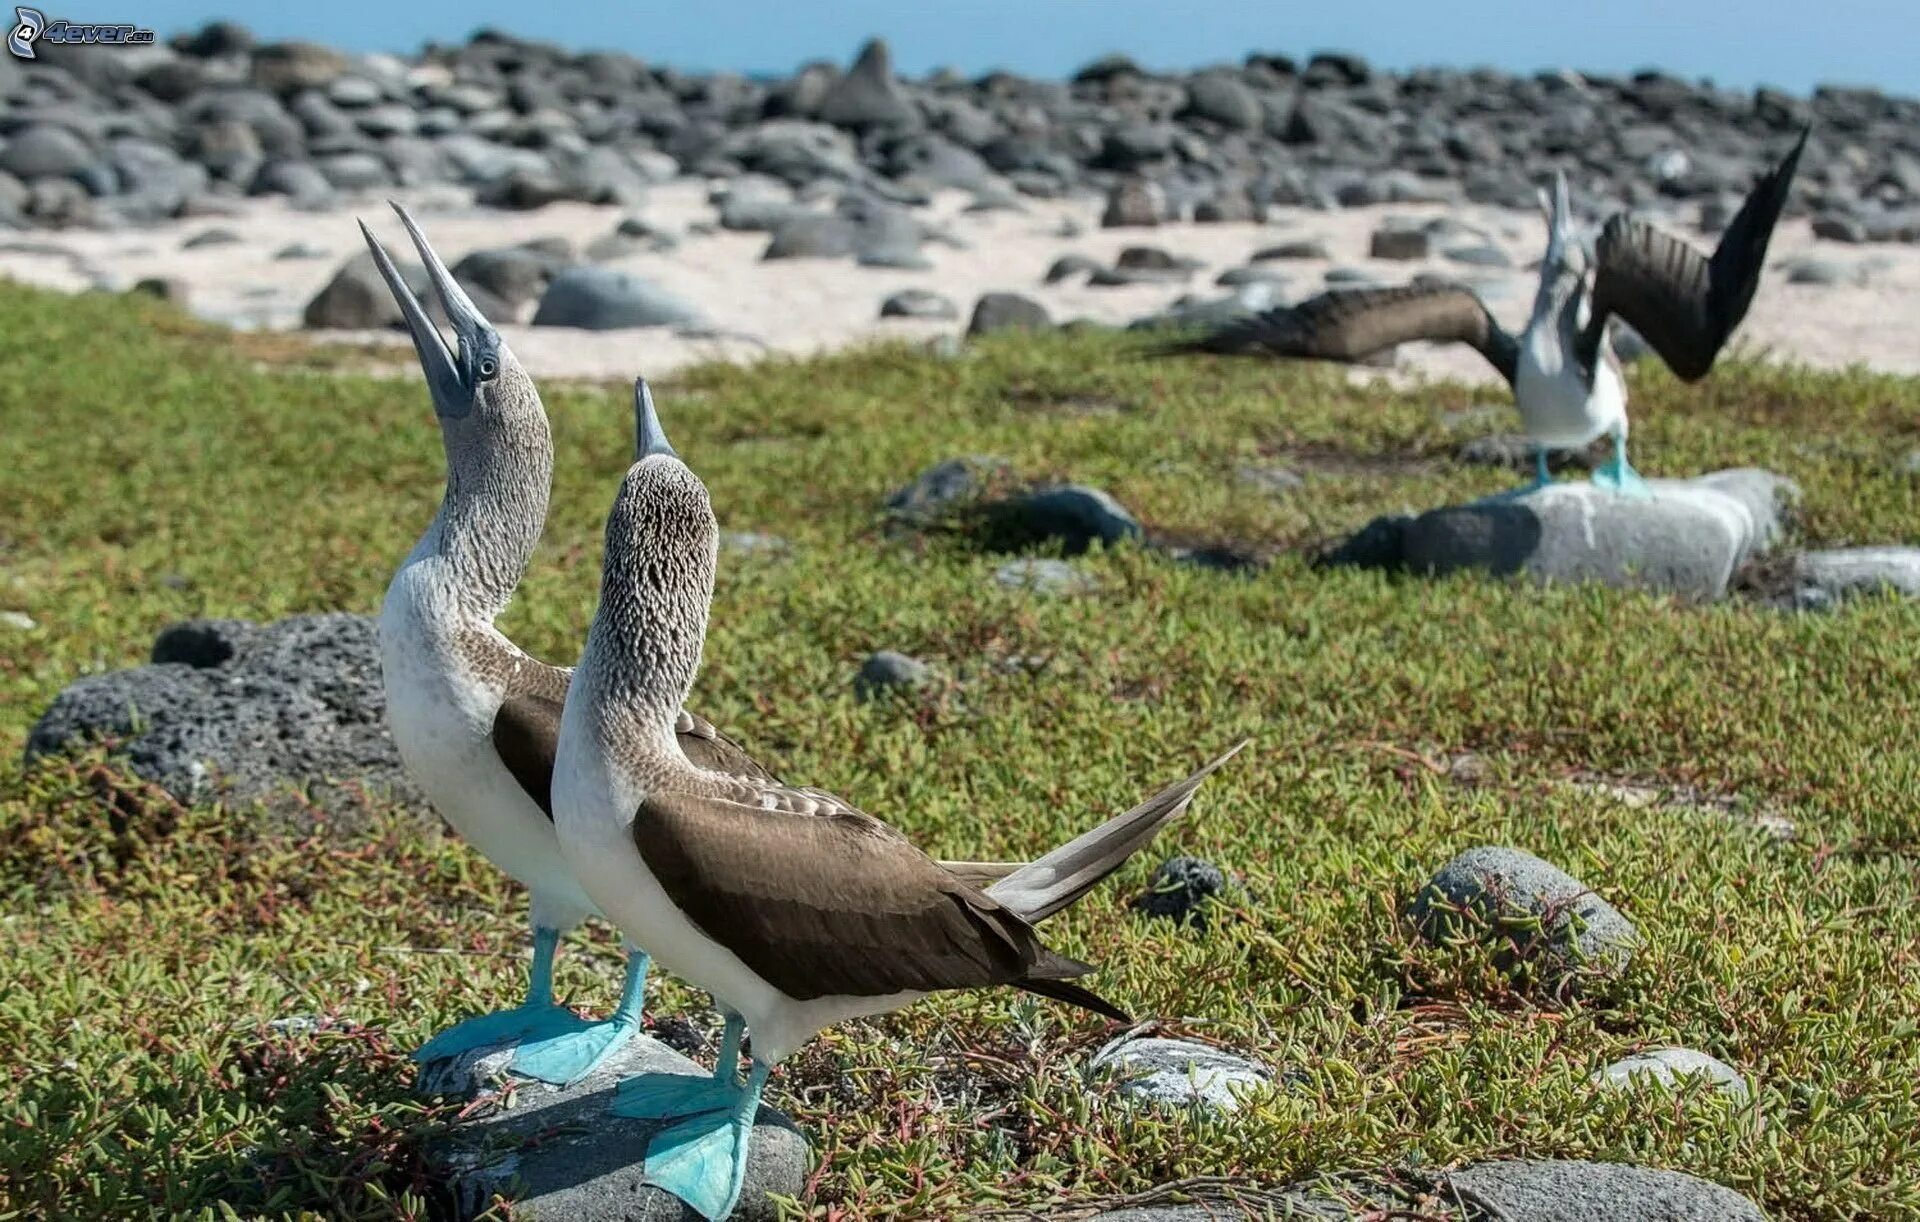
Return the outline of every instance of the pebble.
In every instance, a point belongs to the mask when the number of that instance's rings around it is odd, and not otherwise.
[[[1208,1045],[1182,1039],[1123,1036],[1100,1049],[1090,1061],[1090,1071],[1115,1083],[1118,1093],[1126,1099],[1172,1110],[1194,1109],[1224,1115],[1240,1110],[1243,1094],[1264,1089],[1273,1081],[1268,1071],[1251,1061]]]
[[[1726,1063],[1708,1054],[1684,1047],[1669,1047],[1654,1049],[1617,1060],[1595,1073],[1592,1081],[1618,1090],[1650,1084],[1666,1089],[1674,1089],[1687,1079],[1705,1076],[1713,1089],[1743,1103],[1749,1098],[1749,1086],[1741,1074]]]

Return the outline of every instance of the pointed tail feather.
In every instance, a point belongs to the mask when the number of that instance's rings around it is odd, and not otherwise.
[[[1018,987],[1025,991],[1091,1011],[1118,1022],[1131,1024],[1133,1020],[1127,1013],[1090,990],[1066,981],[1041,979],[1028,979],[1018,982]]]
[[[1007,875],[987,889],[986,894],[1030,923],[1036,923],[1072,904],[1149,842],[1163,825],[1184,811],[1202,782],[1247,745],[1245,739],[1188,777],[1152,796],[1134,808],[1102,824]]]

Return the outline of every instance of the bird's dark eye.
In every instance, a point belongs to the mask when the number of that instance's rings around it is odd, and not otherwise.
[[[497,364],[494,358],[487,356],[481,358],[478,365],[479,376],[483,379],[491,379],[497,374]]]

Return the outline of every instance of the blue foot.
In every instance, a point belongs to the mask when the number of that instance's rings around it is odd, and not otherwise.
[[[511,1065],[511,1072],[563,1087],[582,1080],[629,1041],[639,1026],[644,999],[644,986],[651,959],[643,951],[633,950],[629,954],[625,980],[618,1006],[607,1021],[581,1025],[578,1029],[558,1032],[549,1037],[522,1042]]]
[[[634,1024],[619,1020],[608,1020],[520,1043],[509,1067],[512,1073],[559,1086],[571,1085],[585,1078],[630,1040],[635,1032]]]
[[[468,1019],[434,1036],[412,1054],[413,1061],[422,1064],[459,1055],[476,1048],[523,1044],[562,1036],[585,1029],[589,1024],[565,1008],[553,1005],[529,1004]]]
[[[1592,476],[1592,483],[1623,496],[1642,499],[1652,497],[1652,489],[1636,470],[1621,456],[1596,468]]]
[[[647,1073],[626,1079],[619,1084],[610,1110],[613,1114],[630,1118],[654,1120],[685,1117],[714,1112],[725,1112],[732,1107],[739,1093],[739,1084],[691,1074]]]
[[[645,1181],[674,1194],[707,1219],[720,1220],[733,1213],[744,1181],[755,1116],[769,1069],[756,1062],[745,1084],[738,1084],[690,1075],[647,1074],[623,1083],[612,1109],[617,1114],[674,1120],[651,1137],[646,1154]]]

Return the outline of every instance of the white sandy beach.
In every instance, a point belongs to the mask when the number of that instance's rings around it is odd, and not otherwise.
[[[1152,229],[1100,229],[1098,200],[1023,201],[1023,211],[964,213],[965,196],[944,197],[920,214],[955,240],[925,244],[930,270],[904,271],[859,267],[849,259],[760,260],[767,234],[686,230],[715,218],[703,183],[684,180],[656,189],[638,215],[682,238],[674,252],[632,254],[609,264],[644,276],[701,310],[725,339],[685,338],[662,328],[593,332],[495,320],[535,375],[609,379],[661,373],[703,358],[750,359],[765,351],[803,354],[879,337],[928,337],[961,332],[979,294],[999,290],[1019,292],[1043,303],[1057,322],[1080,317],[1118,325],[1165,307],[1185,292],[1218,297],[1213,277],[1263,247],[1294,238],[1320,238],[1334,258],[1268,263],[1284,277],[1283,296],[1292,301],[1318,291],[1330,267],[1358,268],[1389,284],[1431,271],[1482,285],[1495,314],[1511,326],[1525,320],[1543,227],[1538,215],[1473,206],[1383,206],[1331,212],[1284,209],[1266,224],[1171,224]],[[324,211],[295,211],[276,201],[244,201],[231,217],[200,217],[137,230],[38,232],[0,243],[0,275],[64,289],[124,288],[150,276],[184,282],[192,312],[240,328],[297,329],[303,307],[345,259],[363,250],[355,218],[365,218],[396,252],[407,251],[403,231],[380,200]],[[1878,370],[1920,375],[1920,246],[1848,246],[1814,239],[1805,221],[1786,221],[1775,235],[1767,277],[1737,342],[1775,357],[1825,367],[1863,363]],[[572,204],[516,213],[477,209],[442,189],[402,195],[449,264],[471,250],[557,235],[580,250],[635,210]],[[1387,218],[1441,216],[1478,228],[1513,259],[1513,270],[1464,267],[1439,258],[1390,262],[1367,258],[1370,234]],[[1189,283],[1091,287],[1080,281],[1042,285],[1047,266],[1063,254],[1080,253],[1106,264],[1131,245],[1153,245],[1204,264]],[[1492,374],[1471,350],[1416,345],[1403,349],[1397,372],[1487,380]],[[880,301],[901,289],[928,289],[950,298],[960,310],[958,321],[880,320]],[[1844,284],[1790,284],[1782,267],[1811,256],[1842,268]],[[234,230],[239,242],[183,250],[184,240],[214,227]],[[314,338],[405,341],[399,334],[322,331]],[[274,253],[296,242],[324,253],[310,259],[275,259]]]

